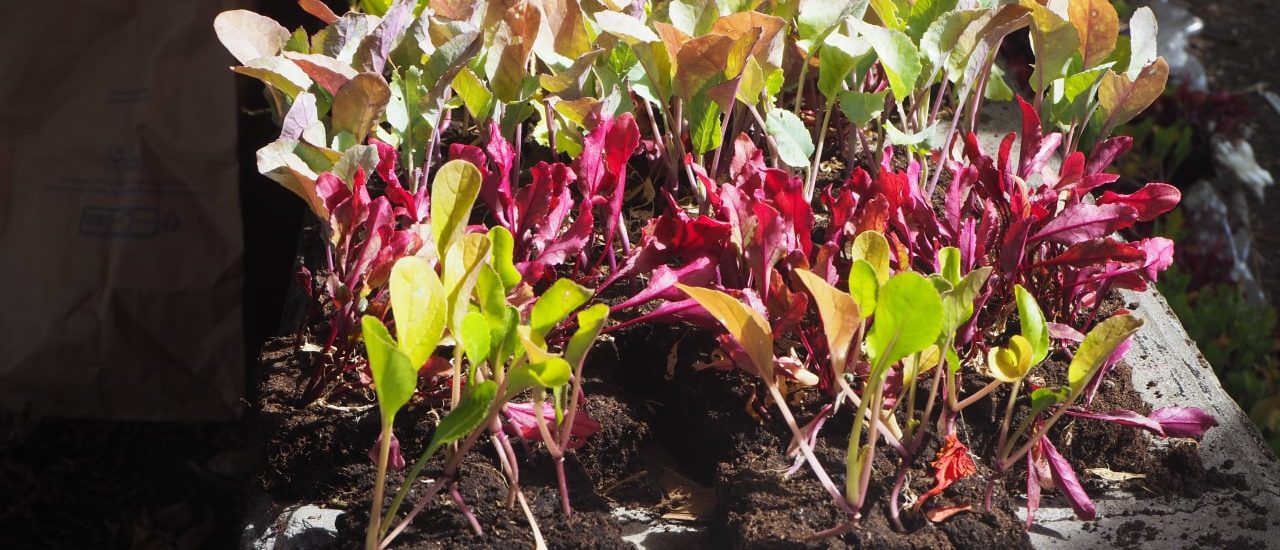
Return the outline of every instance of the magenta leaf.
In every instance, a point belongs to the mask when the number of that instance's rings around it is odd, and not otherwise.
[[[1070,206],[1047,223],[1029,239],[1030,243],[1046,240],[1059,244],[1070,245],[1091,239],[1097,239],[1131,226],[1138,219],[1138,211],[1126,204],[1096,205],[1081,203]]]
[[[1158,408],[1151,413],[1151,418],[1161,425],[1165,434],[1170,437],[1185,437],[1199,439],[1210,428],[1219,425],[1215,418],[1202,410],[1194,407],[1178,406]]]
[[[1096,516],[1096,509],[1068,461],[1060,454],[1047,437],[1041,437],[1040,442],[1040,447],[1048,461],[1055,484],[1066,496],[1078,518],[1085,521],[1093,520]]]
[[[1119,409],[1101,413],[1095,413],[1073,408],[1067,410],[1066,413],[1073,416],[1097,420],[1144,429],[1156,435],[1165,436],[1166,432],[1160,423],[1155,419],[1142,415],[1130,410]]]
[[[1170,211],[1177,206],[1181,198],[1181,192],[1174,186],[1162,183],[1149,183],[1138,191],[1127,195],[1121,195],[1107,190],[1096,202],[1101,205],[1110,204],[1126,204],[1138,211],[1138,221],[1143,222],[1151,221],[1161,215]]]
[[[1107,238],[1100,238],[1081,242],[1072,245],[1062,253],[1039,263],[1034,267],[1045,267],[1061,265],[1076,268],[1082,268],[1109,262],[1132,263],[1143,262],[1146,258],[1146,253],[1136,245],[1117,241]]]

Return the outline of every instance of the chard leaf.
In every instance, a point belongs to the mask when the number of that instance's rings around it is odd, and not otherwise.
[[[508,374],[508,394],[513,395],[528,388],[537,388],[552,389],[565,385],[570,379],[572,370],[569,364],[562,357],[550,356],[539,362],[531,361],[525,365],[511,370]],[[529,342],[525,341],[527,351]]]
[[[658,35],[641,21],[632,16],[617,12],[605,10],[595,14],[595,19],[603,31],[620,39],[629,45],[657,42],[661,40]]]
[[[476,274],[477,270],[489,256],[489,241],[485,234],[471,233],[465,235],[451,247],[444,259],[444,276],[442,282],[447,294],[448,326],[454,330],[459,330],[464,317],[467,312],[473,288],[477,280]]]
[[[859,260],[865,260],[873,267],[879,286],[884,284],[890,279],[890,250],[888,241],[883,234],[877,231],[862,231],[854,240],[849,252],[851,259],[855,262]]]
[[[686,104],[686,116],[689,121],[689,139],[695,153],[701,155],[719,147],[722,140],[720,117],[721,110],[717,103],[709,98],[707,94],[699,94]]]
[[[493,107],[493,95],[470,69],[464,67],[455,75],[451,86],[462,100],[468,112],[474,118],[481,122],[485,121],[489,118]]]
[[[860,315],[863,320],[868,319],[875,309],[880,286],[876,269],[865,259],[854,260],[850,270],[849,279],[850,293],[859,307]]]
[[[455,240],[460,239],[465,230],[473,206],[482,184],[482,176],[474,164],[464,160],[456,159],[444,164],[436,174],[431,190],[431,230],[437,246],[438,257],[444,258]]]
[[[1031,27],[1032,46],[1035,58],[1035,67],[1030,82],[1033,89],[1039,92],[1047,89],[1052,82],[1067,75],[1068,65],[1080,44],[1078,36],[1074,27],[1051,9],[1033,0],[1019,0],[1019,5],[1031,10]]]
[[[425,454],[430,457],[441,448],[465,437],[482,425],[497,394],[497,384],[490,380],[473,385],[449,414],[444,417],[436,428]]]
[[[820,49],[821,64],[819,68],[818,89],[830,102],[834,102],[843,90],[846,78],[857,68],[861,71],[860,65],[865,61],[868,66],[872,60],[870,45],[864,41],[853,38],[840,33],[833,33],[826,38]]]
[[[370,315],[365,315],[362,319],[362,329],[371,371],[375,386],[383,429],[389,428],[392,424],[395,415],[411,399],[416,388],[417,378],[417,368],[410,364],[410,358],[399,349],[380,320]]]
[[[710,34],[691,39],[682,45],[677,54],[676,71],[673,83],[675,92],[687,100],[691,100],[705,89],[722,81],[730,53],[735,42],[731,37],[718,34]]]
[[[1102,136],[1107,135],[1110,130],[1131,120],[1153,103],[1163,92],[1169,76],[1169,66],[1162,57],[1158,57],[1154,62],[1138,72],[1136,78],[1131,78],[1127,75],[1121,75],[1109,70],[1102,78],[1098,92],[1098,110],[1103,119]]]
[[[850,121],[860,127],[864,127],[872,120],[879,116],[883,111],[888,90],[875,93],[869,93],[853,91],[842,91],[839,95],[839,102],[841,110]]]
[[[961,62],[958,67],[948,64],[948,60],[967,28],[976,20],[989,13],[989,10],[974,9],[953,11],[944,14],[931,24],[920,40],[920,51],[924,60],[933,68],[947,68],[955,77],[963,72],[964,66]]]
[[[671,0],[668,4],[668,18],[673,26],[688,36],[698,36],[707,32],[720,14],[714,3],[709,0]]]
[[[946,338],[950,336],[972,317],[974,310],[974,302],[994,268],[987,266],[971,271],[959,280],[952,289],[941,293],[945,315],[943,331],[939,338]]]
[[[249,61],[243,66],[231,67],[234,72],[255,78],[267,85],[283,93],[290,98],[294,98],[309,88],[311,84],[310,77],[293,63],[281,57],[265,57]]]
[[[779,155],[784,163],[795,168],[807,167],[809,163],[809,158],[814,152],[815,148],[808,130],[798,116],[791,112],[780,108],[773,108],[766,117],[766,129],[777,143]]]
[[[261,58],[275,57],[290,39],[289,31],[271,18],[246,10],[230,10],[219,13],[215,18],[214,29],[220,43],[241,63],[247,65],[252,61]]]
[[[938,254],[940,267],[939,273],[953,286],[959,284],[961,277],[961,254],[959,248],[947,246],[941,249]]]
[[[1131,226],[1137,220],[1138,212],[1131,206],[1124,204],[1112,204],[1100,205],[1080,203],[1065,209],[1047,223],[1035,234],[1028,239],[1028,244],[1044,240],[1069,246],[1082,241],[1101,238],[1117,231]]]
[[[1033,391],[1031,395],[1031,410],[1027,418],[1035,418],[1050,407],[1066,401],[1069,396],[1070,390],[1067,388],[1056,388],[1042,387]]]
[[[914,42],[919,43],[929,27],[943,15],[956,9],[959,0],[916,0],[909,13],[906,20],[906,33]]]
[[[1208,429],[1218,425],[1216,419],[1202,410],[1194,407],[1178,406],[1170,406],[1153,410],[1150,417],[1159,423],[1165,435],[1171,437],[1184,437],[1200,439]]]
[[[887,76],[896,102],[901,103],[915,90],[915,86],[922,70],[919,51],[908,36],[901,31],[874,26],[861,21],[853,21],[854,26],[871,45],[875,51]]]
[[[875,319],[866,341],[868,355],[881,372],[907,355],[921,351],[935,342],[942,328],[943,314],[941,299],[934,285],[921,275],[910,271],[897,273],[880,289],[875,309]]]
[[[484,314],[477,311],[470,311],[463,317],[460,334],[462,347],[473,369],[486,361],[492,350],[491,334],[489,323]]]
[[[1076,0],[1068,4],[1069,20],[1075,28],[1078,36],[1084,68],[1092,68],[1104,62],[1115,49],[1119,33],[1119,20],[1117,12],[1109,0]]]
[[[1029,371],[1032,365],[1032,344],[1021,335],[1014,335],[1009,341],[1007,347],[993,347],[988,354],[988,364],[993,377],[1005,383],[1014,383],[1023,379]]]
[[[1126,75],[1129,79],[1137,79],[1144,69],[1156,61],[1158,49],[1157,44],[1158,24],[1155,16],[1150,7],[1144,6],[1134,11],[1129,24],[1130,52]]]
[[[407,256],[397,260],[392,269],[389,281],[390,299],[401,347],[407,355],[415,369],[423,365],[435,350],[443,334],[447,314],[446,293],[440,280],[431,265],[423,258]]]
[[[743,348],[753,364],[756,373],[765,379],[767,383],[772,383],[773,363],[773,336],[769,324],[761,315],[732,296],[717,290],[677,284],[678,287],[721,323],[738,344]]]
[[[578,329],[571,338],[565,349],[565,359],[572,366],[581,364],[604,325],[608,317],[609,305],[598,303],[578,313]]]
[[[488,236],[491,243],[490,251],[492,256],[490,262],[494,271],[499,277],[504,288],[508,292],[514,288],[521,280],[521,275],[514,265],[513,257],[514,249],[514,240],[511,234],[505,227],[495,226],[489,230]]]
[[[1120,344],[1135,333],[1142,324],[1142,321],[1128,314],[1114,316],[1101,322],[1088,333],[1076,352],[1068,369],[1068,378],[1069,386],[1073,394],[1080,393]]]
[[[334,97],[331,109],[333,132],[336,134],[344,131],[352,133],[357,143],[363,143],[366,135],[377,123],[385,110],[391,98],[391,89],[381,75],[373,73],[360,73],[340,88]]]
[[[541,296],[533,306],[530,316],[530,324],[534,335],[539,340],[571,313],[586,303],[590,298],[592,294],[590,290],[575,283],[566,277],[556,280]]]
[[[835,27],[850,17],[862,19],[868,6],[868,0],[800,0],[796,21],[796,26],[798,34],[801,40],[816,40],[824,33]]]
[[[817,306],[828,341],[831,364],[836,376],[842,375],[846,365],[847,355],[856,332],[861,323],[861,317],[857,303],[851,295],[835,288],[822,278],[805,269],[798,269],[793,271],[808,290]]]
[[[1020,285],[1015,285],[1015,295],[1019,316],[1022,336],[1026,338],[1032,352],[1030,359],[1032,365],[1039,365],[1048,355],[1050,343],[1048,326],[1045,317],[1034,296]]]
[[[1093,520],[1096,516],[1096,508],[1089,498],[1083,486],[1077,477],[1069,462],[1060,454],[1047,437],[1042,437],[1039,442],[1040,448],[1048,459],[1051,474],[1056,485],[1068,499],[1077,517],[1084,521]]]

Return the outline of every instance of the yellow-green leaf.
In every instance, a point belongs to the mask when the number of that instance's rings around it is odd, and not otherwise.
[[[848,353],[855,334],[861,323],[861,318],[858,305],[851,295],[837,289],[822,278],[805,269],[796,269],[795,273],[813,297],[813,302],[817,305],[828,341],[830,358],[835,375],[840,375],[845,367]]]
[[[1113,352],[1123,341],[1133,335],[1142,326],[1142,321],[1127,314],[1112,317],[1100,323],[1089,332],[1077,350],[1068,369],[1068,383],[1073,394],[1081,392]]]
[[[442,166],[437,173],[433,182],[431,192],[431,230],[436,243],[438,257],[443,258],[451,246],[464,232],[482,183],[482,177],[475,165],[463,160],[452,160]]]
[[[996,347],[991,349],[988,354],[988,364],[993,377],[1003,382],[1012,383],[1019,381],[1026,376],[1032,365],[1032,350],[1031,343],[1021,335],[1015,335],[1010,339],[1008,347]]]
[[[861,318],[865,320],[873,313],[875,309],[880,286],[879,278],[875,268],[866,259],[859,259],[854,261],[850,268],[849,281],[850,293],[859,307]]]
[[[1134,118],[1154,102],[1163,92],[1169,76],[1169,67],[1163,57],[1158,57],[1155,62],[1140,71],[1136,79],[1130,80],[1128,76],[1109,71],[1103,76],[1098,92],[1099,110],[1104,120],[1102,133],[1103,137],[1111,130]]]
[[[416,389],[417,377],[417,368],[411,365],[409,357],[399,349],[380,320],[373,316],[365,315],[362,319],[362,330],[380,411],[382,425],[384,429],[390,427],[396,414],[411,398]]]
[[[772,377],[773,369],[773,338],[771,329],[767,321],[761,315],[732,296],[718,290],[677,284],[680,289],[697,302],[722,324],[729,333],[745,351],[752,362],[757,374],[769,381]]]
[[[400,342],[400,348],[404,350],[415,368],[422,366],[437,347],[442,336],[447,314],[446,293],[441,282],[431,265],[424,259],[412,256],[407,256],[397,260],[392,269],[389,281],[390,298]]]
[[[865,231],[858,234],[854,240],[849,251],[852,261],[865,260],[874,268],[878,282],[882,285],[890,279],[890,250],[888,241],[883,234],[877,231]]]
[[[877,298],[874,321],[866,340],[868,356],[872,359],[877,372],[881,372],[907,355],[921,351],[936,341],[943,324],[943,308],[940,296],[932,283],[918,273],[907,271],[896,274],[883,285]]]
[[[1119,33],[1119,20],[1117,12],[1109,0],[1071,0],[1068,5],[1069,18],[1078,35],[1084,68],[1092,68],[1104,62],[1115,49]]]

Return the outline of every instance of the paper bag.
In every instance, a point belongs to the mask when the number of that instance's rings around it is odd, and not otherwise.
[[[211,25],[216,14],[232,2],[174,2],[163,0],[16,2],[5,7],[6,26],[0,40],[0,190],[0,409],[29,409],[40,415],[167,421],[229,420],[241,411],[244,375],[241,299],[243,250],[237,183],[236,130],[237,110],[231,60],[216,39]]]

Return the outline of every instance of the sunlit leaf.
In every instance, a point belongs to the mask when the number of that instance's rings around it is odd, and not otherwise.
[[[868,355],[879,369],[886,369],[907,355],[921,351],[935,342],[942,327],[943,315],[941,299],[935,287],[925,277],[913,272],[900,272],[892,277],[881,287],[876,304],[874,321],[866,339]]]
[[[1156,61],[1158,54],[1158,24],[1155,16],[1150,7],[1144,6],[1134,11],[1129,24],[1130,51],[1128,64],[1125,73],[1130,80],[1137,79],[1144,69]]]
[[[901,31],[875,26],[859,21],[854,21],[854,26],[865,39],[870,42],[878,57],[889,81],[895,100],[900,103],[910,96],[914,90],[922,69],[919,52],[908,36]]]
[[[461,237],[464,232],[482,183],[482,177],[475,165],[464,160],[452,160],[442,166],[436,173],[431,190],[431,230],[437,246],[438,257],[444,258],[452,243]]]
[[[1032,365],[1038,364],[1046,358],[1050,348],[1049,331],[1046,319],[1034,296],[1020,285],[1015,285],[1015,295],[1021,328],[1021,335],[1026,338],[1032,349],[1031,361]]]
[[[578,329],[571,338],[565,349],[564,359],[572,366],[580,364],[585,358],[588,351],[603,328],[608,317],[609,309],[608,304],[598,303],[579,312],[577,316],[578,322]]]
[[[484,315],[478,311],[471,311],[465,315],[461,324],[461,344],[466,355],[473,367],[485,362],[490,354],[492,347],[490,327],[488,321]]]
[[[879,277],[875,267],[865,259],[853,260],[850,270],[849,279],[850,293],[859,307],[861,317],[865,320],[874,312],[880,287]]]
[[[1015,335],[1010,338],[1007,347],[993,347],[988,354],[988,365],[993,377],[1005,383],[1011,383],[1018,382],[1026,376],[1033,364],[1032,359],[1032,347],[1029,341],[1021,335]]]
[[[276,56],[290,38],[290,32],[274,20],[248,10],[231,10],[219,13],[214,19],[214,30],[220,42],[240,63],[247,65],[252,61],[260,58]]]
[[[1069,20],[1077,30],[1084,68],[1092,68],[1104,62],[1115,49],[1119,31],[1119,20],[1118,15],[1110,0],[1072,0],[1068,5]]]
[[[844,88],[844,82],[851,72],[865,61],[869,65],[872,60],[872,54],[869,43],[838,33],[833,33],[827,37],[820,49],[820,57],[821,63],[819,71],[818,90],[830,101],[834,101]],[[856,75],[862,71],[861,67]]]
[[[1019,5],[1031,10],[1032,23],[1031,27],[1032,47],[1035,58],[1035,66],[1030,82],[1034,90],[1039,91],[1046,90],[1053,81],[1066,76],[1069,62],[1079,47],[1079,38],[1072,24],[1047,7],[1033,0],[1019,0]]]
[[[809,166],[809,158],[814,152],[815,148],[810,133],[800,118],[793,113],[783,109],[777,108],[770,110],[766,118],[766,129],[776,142],[781,160],[789,166],[799,168]]]
[[[718,320],[745,351],[759,375],[767,380],[771,380],[773,369],[773,338],[771,329],[768,323],[761,315],[732,296],[714,289],[692,287],[677,283],[677,286]]]
[[[854,335],[861,323],[862,318],[857,303],[851,295],[835,288],[822,278],[805,269],[798,269],[793,271],[808,290],[818,308],[828,342],[831,364],[837,376],[843,371]]]
[[[1068,378],[1069,386],[1073,393],[1082,391],[1119,345],[1135,333],[1142,324],[1142,321],[1128,314],[1114,316],[1103,321],[1090,330],[1076,352],[1068,369]]]
[[[468,391],[450,413],[444,417],[436,428],[425,454],[431,456],[442,447],[464,438],[482,425],[497,394],[497,384],[492,381],[485,381],[469,387]]]
[[[469,69],[464,67],[457,73],[452,82],[452,87],[462,100],[468,112],[471,116],[479,121],[487,120],[493,108],[493,96],[476,75]]]
[[[1098,91],[1098,100],[1099,112],[1103,119],[1103,135],[1107,134],[1112,129],[1131,120],[1153,103],[1163,92],[1169,76],[1169,66],[1163,57],[1158,57],[1153,63],[1140,71],[1135,79],[1109,71],[1103,76]]]
[[[412,397],[416,389],[417,369],[412,365],[408,356],[398,348],[385,327],[376,317],[365,315],[362,319],[362,330],[381,415],[382,426],[386,428],[391,426],[395,415]]]
[[[848,252],[852,261],[865,260],[874,268],[878,282],[882,285],[888,281],[891,274],[890,269],[890,249],[888,241],[883,234],[877,231],[863,231],[855,238]]]
[[[888,90],[875,93],[858,92],[845,90],[839,93],[839,104],[842,111],[849,120],[860,127],[864,127],[872,120],[878,117],[883,111]]]
[[[641,43],[657,42],[661,40],[658,35],[641,21],[630,15],[608,10],[597,12],[594,16],[603,31],[617,37],[630,45]]]
[[[357,143],[363,143],[366,135],[380,119],[390,100],[391,92],[389,85],[381,75],[372,73],[360,73],[345,84],[334,97],[331,109],[332,117],[332,125],[334,133],[345,131],[349,132],[354,136]]]
[[[530,324],[534,335],[538,338],[544,337],[547,333],[569,315],[587,302],[593,294],[590,290],[575,283],[566,277],[556,280],[547,290],[543,292],[533,307],[530,316]]]
[[[423,258],[409,256],[398,259],[392,269],[389,281],[389,287],[392,311],[400,341],[400,346],[410,358],[415,368],[424,364],[437,347],[442,336],[447,314],[445,301],[446,292],[439,278],[430,264]]]

